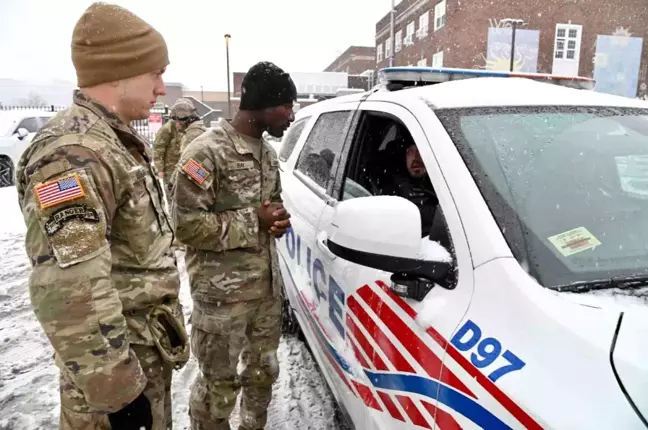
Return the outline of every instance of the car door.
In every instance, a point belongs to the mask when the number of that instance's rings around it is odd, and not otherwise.
[[[287,292],[297,313],[301,316],[300,323],[314,354],[338,400],[360,429],[364,419],[364,410],[357,407],[358,395],[347,376],[348,364],[331,346],[337,339],[335,326],[330,324],[328,298],[330,279],[324,260],[323,249],[316,244],[316,231],[321,215],[331,198],[330,190],[352,122],[357,103],[347,103],[326,109],[313,116],[310,125],[306,126],[303,133],[306,137],[295,145],[298,155],[288,157],[292,143],[289,135],[281,148],[280,159],[285,170],[283,185],[284,204],[291,214],[292,229],[287,232],[278,249],[286,255],[289,281],[285,283],[294,286],[294,291]]]
[[[336,300],[330,313],[341,325],[336,327],[342,332],[356,359],[355,364],[368,376],[365,403],[369,414],[367,428],[458,428],[461,424],[452,414],[452,402],[456,400],[455,394],[465,395],[468,390],[457,376],[443,370],[443,360],[448,339],[455,330],[469,306],[473,290],[472,265],[465,235],[452,197],[436,160],[428,138],[421,125],[410,111],[396,104],[368,100],[360,105],[359,112],[384,116],[405,128],[418,148],[438,199],[447,227],[446,233],[452,244],[450,251],[456,270],[455,282],[447,289],[436,285],[421,302],[400,297],[391,290],[391,274],[332,257],[328,261],[335,291],[328,294]],[[363,193],[351,192],[358,189],[359,184],[351,179],[353,170],[340,168],[341,174],[337,180],[340,191],[338,198],[342,200],[373,192],[361,187]],[[329,233],[337,201],[333,201],[323,211],[318,228],[318,238],[325,239]],[[440,245],[430,246],[422,240],[422,258],[433,260],[444,253]],[[371,130],[359,126],[348,159],[362,140],[362,134]],[[392,163],[405,163],[404,154],[402,159],[394,159]]]

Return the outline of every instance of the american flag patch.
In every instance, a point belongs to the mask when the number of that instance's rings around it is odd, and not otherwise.
[[[201,184],[206,180],[209,175],[209,173],[201,164],[197,162],[193,159],[191,159],[184,165],[183,169],[191,178],[199,184]]]
[[[35,186],[35,192],[40,204],[41,209],[43,209],[58,205],[58,204],[86,196],[79,177],[78,174],[72,174],[67,176],[51,181],[40,184]]]

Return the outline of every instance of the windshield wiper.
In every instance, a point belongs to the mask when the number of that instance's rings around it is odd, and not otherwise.
[[[615,277],[603,280],[585,281],[581,281],[557,286],[552,288],[560,292],[565,292],[582,293],[596,290],[600,290],[612,288],[629,289],[648,286],[648,276],[631,276],[627,277]]]

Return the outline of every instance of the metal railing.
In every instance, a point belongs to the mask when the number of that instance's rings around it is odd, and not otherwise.
[[[16,105],[8,105],[0,104],[0,111],[23,110],[37,110],[49,112],[58,112],[67,108],[69,106],[45,105],[34,106]],[[152,144],[156,134],[149,129],[148,119],[131,121],[131,124],[135,130]],[[151,111],[151,113],[161,113],[166,120],[168,113],[168,107],[154,107]]]

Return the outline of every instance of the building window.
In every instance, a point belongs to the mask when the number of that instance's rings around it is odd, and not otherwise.
[[[419,28],[416,33],[419,39],[422,39],[428,36],[429,20],[429,13],[427,10],[426,12],[422,14],[419,18]]]
[[[419,67],[423,67],[427,66],[427,60],[424,58],[417,62],[417,66]]]
[[[442,50],[433,55],[432,62],[432,67],[439,68],[443,67],[443,65],[444,51]]]
[[[402,30],[399,30],[395,35],[395,52],[400,52],[402,48]]]
[[[415,23],[416,22],[412,21],[407,26],[406,32],[407,31],[405,40],[404,42],[405,46],[408,46],[413,44],[414,43],[413,39],[415,31]]]
[[[435,21],[434,26],[435,32],[445,26],[446,18],[446,0],[442,0],[442,1],[438,3],[435,7]]]
[[[581,25],[562,24],[557,24],[556,27],[554,58],[559,60],[578,61],[580,56],[580,51],[582,27]]]
[[[385,58],[387,59],[391,57],[392,40],[391,37],[387,39],[385,43]]]
[[[383,46],[381,42],[379,45],[378,43],[376,54],[376,60],[378,63],[382,61],[383,59]]]

